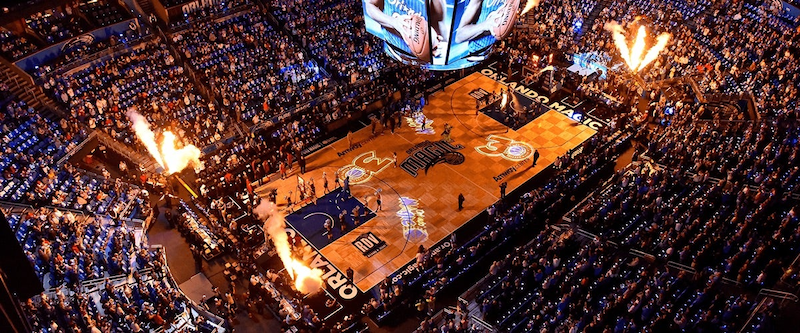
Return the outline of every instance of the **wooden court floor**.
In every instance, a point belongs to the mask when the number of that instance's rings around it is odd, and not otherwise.
[[[414,259],[420,244],[428,248],[448,236],[458,228],[498,200],[500,196],[499,183],[508,182],[508,193],[554,162],[557,158],[592,136],[597,132],[555,111],[547,112],[516,131],[481,113],[476,116],[475,99],[467,94],[480,87],[487,91],[500,91],[501,84],[479,73],[475,73],[431,95],[424,112],[433,130],[422,134],[408,124],[414,121],[409,118],[393,135],[388,129],[373,137],[370,126],[352,134],[353,147],[349,149],[347,139],[340,140],[307,157],[307,172],[301,177],[306,180],[314,177],[319,197],[322,195],[322,173],[326,172],[333,188],[333,175],[338,170],[352,175],[351,192],[372,210],[376,209],[375,192],[380,191],[382,208],[372,220],[366,222],[323,248],[315,249],[343,273],[349,266],[355,271],[354,279],[360,290],[366,291]],[[395,167],[392,153],[397,152],[398,166],[408,157],[408,150],[425,141],[439,141],[446,122],[452,126],[452,145],[464,147],[455,151],[464,155],[463,164],[442,163],[431,166],[426,173],[421,169],[415,177],[400,167]],[[353,243],[356,238],[368,231],[386,243],[386,247],[370,257],[365,256]],[[297,187],[296,166],[291,176],[284,180],[279,179],[263,186],[279,189],[278,205],[285,204],[284,194]],[[535,167],[531,167],[532,149],[539,150],[540,157]],[[465,197],[464,210],[457,211],[457,198],[460,192]],[[411,230],[412,237],[406,237],[404,230]],[[402,220],[405,216],[408,227],[404,228]],[[410,225],[408,213],[414,216]]]

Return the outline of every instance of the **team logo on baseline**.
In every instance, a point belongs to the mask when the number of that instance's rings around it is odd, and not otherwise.
[[[464,146],[459,144],[453,145],[450,143],[443,140],[439,141],[424,141],[407,150],[408,155],[399,166],[405,171],[414,177],[418,175],[420,170],[424,170],[426,174],[429,168],[437,164],[444,162],[451,165],[458,165],[463,163],[465,159],[464,155],[456,150],[464,149]]]
[[[501,136],[495,135],[491,135],[486,138],[487,142],[486,145],[475,147],[476,151],[484,155],[494,157],[501,157],[504,159],[512,161],[521,161],[531,157],[533,155],[534,149],[531,145],[525,142],[515,140]]]
[[[352,243],[364,256],[369,257],[374,255],[383,249],[387,246],[386,242],[382,240],[369,231],[357,237]]]
[[[399,200],[400,207],[396,215],[400,218],[403,229],[403,233],[407,240],[414,242],[420,242],[427,239],[428,235],[424,218],[424,210],[420,209],[417,200],[407,197],[401,197]]]

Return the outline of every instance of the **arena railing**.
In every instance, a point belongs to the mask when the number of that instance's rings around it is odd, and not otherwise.
[[[161,253],[162,259],[165,264],[162,266],[166,281],[172,288],[178,291],[190,307],[189,311],[193,310],[207,318],[210,325],[214,327],[214,329],[211,333],[226,333],[225,320],[208,311],[203,307],[192,300],[181,290],[170,270],[169,265],[167,266],[166,249],[159,245],[154,245],[149,248],[158,248],[162,249]]]
[[[156,37],[151,34],[144,34],[146,35],[141,35],[125,43],[121,43],[118,45],[106,48],[92,54],[64,64],[56,68],[51,72],[46,73],[40,77],[36,77],[32,80],[40,85],[44,82],[45,78],[55,75],[62,75],[82,66],[87,65],[114,55],[119,52],[128,49],[131,44],[141,45],[154,39]]]
[[[84,140],[83,140],[77,145],[68,151],[62,158],[57,161],[56,166],[63,166],[68,160],[85,146],[89,142],[97,136],[96,131],[91,131]]]
[[[107,281],[116,286],[120,285],[124,282],[126,283],[130,283],[130,274],[120,274],[118,275],[104,277],[83,281],[79,283],[80,289],[81,290],[86,293],[91,293],[99,290],[105,285]],[[150,277],[150,273],[154,272],[153,268],[143,268],[145,269],[134,270],[143,276]],[[57,287],[52,289],[59,288]]]
[[[58,207],[50,205],[47,205],[39,207],[38,208],[28,204],[17,203],[6,201],[0,201],[0,206],[4,207],[8,207],[12,209],[17,208],[36,210],[40,208],[51,210],[51,211],[56,210],[64,212],[68,211],[76,215],[83,217],[89,217],[89,215],[84,211],[63,207]]]
[[[744,333],[750,325],[750,323],[760,311],[762,307],[763,307],[767,300],[773,299],[780,299],[780,305],[782,306],[787,300],[796,303],[800,300],[797,295],[794,294],[776,290],[764,288],[760,290],[757,296],[760,297],[764,297],[754,309],[750,313],[746,322],[745,322],[740,330],[737,331],[740,333]]]
[[[0,207],[11,210],[13,212],[23,212],[27,210],[35,210],[37,209],[33,206],[28,204],[24,204],[12,202],[4,201],[0,201]]]
[[[181,20],[183,22],[173,24],[169,22],[167,28],[170,34],[181,33],[195,26],[201,26],[205,23],[213,21],[220,22],[228,19],[234,16],[242,15],[257,5],[252,4],[244,4],[233,8],[228,8],[218,12],[216,12],[208,16],[197,19]],[[166,8],[166,12],[175,11],[180,7],[183,7],[186,3]]]
[[[750,313],[746,322],[745,322],[740,330],[738,330],[739,333],[743,333],[746,332],[747,327],[748,327],[755,316],[760,310],[769,298],[770,297],[764,297],[758,304]],[[760,293],[759,296],[761,296]]]
[[[796,303],[800,301],[800,297],[792,293],[782,291],[768,288],[764,288],[759,291],[759,295],[780,299],[783,301],[792,301]]]

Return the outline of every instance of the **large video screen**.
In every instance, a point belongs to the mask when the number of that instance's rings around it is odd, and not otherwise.
[[[366,30],[385,41],[384,50],[391,57],[404,63],[434,70],[451,70],[469,67],[477,64],[488,57],[496,41],[505,38],[514,26],[518,13],[520,0],[363,0]]]

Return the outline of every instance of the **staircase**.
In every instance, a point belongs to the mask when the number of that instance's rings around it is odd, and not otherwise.
[[[160,167],[153,158],[150,157],[132,149],[126,145],[117,141],[104,132],[95,129],[96,137],[99,142],[106,146],[109,149],[125,157],[137,165],[141,165],[150,172],[157,172]]]
[[[138,5],[142,11],[145,16],[147,16],[155,12],[153,5],[150,0],[135,0],[135,1]]]
[[[13,70],[7,64],[3,64],[0,68],[0,79],[6,83],[12,93],[25,102],[36,109],[41,109],[49,100],[40,89],[27,80],[23,78]]]
[[[576,37],[576,41],[580,39],[583,34],[588,30],[592,29],[594,22],[597,18],[603,9],[611,6],[612,4],[610,0],[600,0],[588,15],[584,19],[580,33]]]

